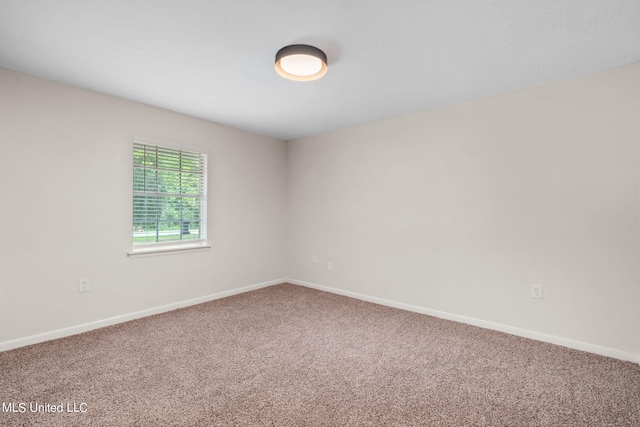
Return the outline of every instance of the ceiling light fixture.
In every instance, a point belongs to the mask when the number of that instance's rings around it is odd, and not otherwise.
[[[327,71],[327,58],[325,53],[321,50],[313,46],[297,44],[284,47],[277,52],[275,60],[275,70],[283,77],[291,80],[300,81],[310,81],[318,79],[325,75]]]

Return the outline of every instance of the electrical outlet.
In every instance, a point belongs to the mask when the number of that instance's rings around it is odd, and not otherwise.
[[[312,263],[317,264],[318,262],[318,257],[317,255],[313,255],[312,258]]]
[[[334,270],[333,269],[333,262],[329,261],[327,265],[327,269],[330,271]]]
[[[531,296],[532,298],[543,299],[543,286],[538,284],[532,284],[531,289]]]
[[[85,292],[89,292],[90,290],[90,286],[89,279],[87,278],[80,278],[78,284],[78,290],[80,293]]]

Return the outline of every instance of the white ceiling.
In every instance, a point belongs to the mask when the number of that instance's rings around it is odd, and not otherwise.
[[[61,82],[169,109],[282,139],[299,137],[526,87],[640,61],[640,0],[191,0],[0,0],[0,66]],[[330,72],[318,81],[302,83],[283,80],[273,69],[274,55],[282,46],[295,43],[312,44],[327,52]]]

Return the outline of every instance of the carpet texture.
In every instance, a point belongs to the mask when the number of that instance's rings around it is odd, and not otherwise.
[[[61,339],[0,353],[0,399],[4,405],[0,418],[1,426],[351,426],[640,426],[640,366],[630,363],[441,319],[382,306],[288,284],[274,286]],[[65,412],[45,412],[53,407]]]

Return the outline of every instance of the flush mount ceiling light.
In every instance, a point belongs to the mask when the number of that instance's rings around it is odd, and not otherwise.
[[[300,81],[310,81],[318,79],[325,75],[327,71],[327,57],[323,51],[313,46],[297,44],[284,47],[277,52],[275,60],[275,70],[283,77],[291,80]]]

